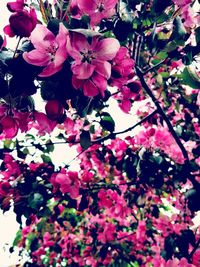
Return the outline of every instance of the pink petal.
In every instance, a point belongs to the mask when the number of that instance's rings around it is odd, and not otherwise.
[[[85,12],[89,14],[95,10],[97,5],[96,2],[97,1],[91,0],[77,0],[77,3],[79,7],[81,10],[81,11]]]
[[[56,73],[62,69],[62,65],[60,65],[56,66],[54,61],[52,62],[48,65],[43,70],[38,76],[41,77],[48,77]]]
[[[100,74],[106,78],[107,79],[109,79],[111,75],[111,64],[109,62],[105,61],[101,61],[93,60],[93,62],[91,62],[95,65],[96,69],[95,67],[95,72],[99,73]]]
[[[72,186],[69,191],[70,195],[70,196],[72,199],[76,199],[79,195],[79,187],[73,186]]]
[[[84,84],[84,80],[81,80],[77,79],[73,74],[72,79],[72,84],[75,89],[79,89],[82,88],[83,84]]]
[[[77,50],[80,51],[86,51],[90,49],[90,46],[88,42],[86,37],[82,34],[81,33],[73,32],[70,39],[71,40],[71,44],[72,48]]]
[[[114,8],[118,1],[119,0],[102,0],[101,2],[103,3],[106,8],[106,10],[110,10],[108,9]]]
[[[78,65],[74,64],[71,69],[72,69],[73,74],[75,75],[77,79],[88,79],[93,73],[95,69],[95,66],[88,63],[89,62],[85,62]]]
[[[30,39],[30,40],[36,49],[41,50],[45,50],[49,48],[53,43],[55,41],[55,37],[53,33],[47,29],[47,27],[41,24],[37,24],[35,28],[31,34]]]
[[[8,35],[10,37],[14,37],[15,35],[15,34],[12,30],[10,26],[11,25],[8,25],[3,28],[4,33]]]
[[[114,58],[120,47],[119,41],[113,38],[107,38],[100,41],[99,42],[95,48],[96,53],[97,55],[97,59],[100,60],[105,60],[103,61],[112,60]]]
[[[83,87],[83,91],[85,96],[91,97],[95,96],[99,94],[99,91],[95,84],[90,80],[88,80],[84,83]]]
[[[10,12],[15,12],[23,10],[24,5],[24,1],[22,0],[23,1],[11,2],[7,3],[7,7]]]
[[[97,73],[96,73],[92,76],[92,80],[97,87],[99,91],[100,92],[102,97],[106,96],[105,95],[105,91],[107,87],[107,79],[106,79],[101,75],[100,75]]]
[[[98,25],[104,17],[104,15],[103,14],[99,12],[96,12],[90,15],[90,25],[93,26]]]
[[[92,76],[92,80],[98,88],[102,88],[100,89],[106,90],[107,84],[107,79],[106,79],[101,75],[100,75],[97,73],[96,73]]]
[[[128,113],[129,113],[129,112],[131,108],[131,104],[130,100],[122,100],[122,101],[119,105],[119,106],[123,112]]]
[[[34,113],[34,117],[38,124],[39,133],[41,134],[50,133],[52,132],[56,125],[56,122],[52,121],[49,119],[47,117],[44,113],[35,111]]]
[[[67,49],[66,45],[68,38],[68,31],[65,26],[61,23],[59,28],[59,32],[57,36],[56,37],[56,41],[58,45],[58,48],[55,55],[55,65],[58,66],[62,64],[66,60],[67,56]]]
[[[66,174],[60,173],[59,172],[56,176],[55,181],[61,185],[61,186],[64,185],[70,185],[71,183],[71,182]]]
[[[28,63],[36,66],[45,66],[49,63],[50,59],[50,58],[49,54],[39,51],[36,49],[33,50],[29,52],[24,52],[23,55],[24,60]]]

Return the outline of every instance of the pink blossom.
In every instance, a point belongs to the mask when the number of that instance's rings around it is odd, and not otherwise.
[[[183,7],[193,2],[191,1],[193,0],[173,0],[174,3],[179,6]]]
[[[171,259],[167,261],[166,266],[164,267],[196,267],[192,264],[189,264],[187,260],[185,259],[187,258],[181,258],[180,261],[176,258],[172,259],[171,261]]]
[[[14,13],[10,16],[9,21],[10,24],[4,27],[4,32],[10,37],[14,37],[15,35],[21,37],[29,37],[31,33],[34,29],[36,26],[37,22],[37,18],[35,10],[32,7],[29,11],[25,10],[20,10]]]
[[[131,77],[131,75],[134,75],[133,70],[133,68],[135,64],[134,60],[130,58],[130,55],[128,49],[125,47],[120,47],[116,55],[112,61],[112,67],[111,84],[112,86],[116,86],[119,88],[126,84]]]
[[[51,240],[51,236],[49,232],[45,232],[43,236],[43,243],[44,247],[50,247],[54,245],[54,241]]]
[[[34,117],[36,122],[33,126],[39,130],[39,134],[43,135],[47,133],[51,133],[55,127],[56,126],[56,122],[52,121],[49,119],[47,117],[44,113],[35,111],[34,113]]]
[[[114,240],[115,238],[116,228],[114,224],[110,223],[105,223],[104,228],[103,226],[103,231],[98,234],[98,240],[102,242],[104,244],[106,244],[106,242],[109,242]]]
[[[1,128],[2,126],[3,134],[4,138],[12,138],[16,136],[18,132],[18,123],[16,119],[11,116],[7,115],[1,119],[0,122]]]
[[[74,59],[74,63],[72,65],[72,69],[73,75],[72,82],[75,89],[83,88],[83,91],[86,96],[95,96],[100,92],[103,97],[104,93],[107,87],[107,81],[111,75],[111,64],[109,61],[113,59],[117,52],[120,47],[119,43],[116,39],[112,38],[100,39],[98,35],[98,37],[93,37],[90,45],[87,39],[83,34],[77,33],[73,33],[70,40],[67,45],[69,55]]]
[[[84,13],[89,15],[91,20],[90,23],[92,26],[96,25],[103,19],[108,18],[114,15],[116,11],[115,9],[115,5],[116,5],[118,1],[116,0],[77,0],[78,5],[81,11]]]
[[[147,237],[146,234],[146,225],[145,221],[139,221],[138,226],[136,232],[136,237],[138,241],[143,242],[145,241]]]
[[[78,174],[79,173],[70,171],[65,174],[63,173],[59,173],[56,175],[55,182],[59,184],[60,186],[60,190],[63,194],[68,193],[69,193],[71,198],[77,198],[79,195],[79,191],[80,183],[78,179]]]
[[[67,53],[66,46],[68,35],[68,31],[62,23],[60,23],[58,36],[57,34],[56,38],[55,35],[43,25],[37,25],[35,29],[30,36],[30,40],[33,45],[35,49],[29,52],[25,52],[23,55],[24,60],[30,64],[41,67],[45,67],[41,73],[37,76],[43,77],[47,77],[52,75],[61,70],[63,64],[67,57]]]
[[[200,249],[197,249],[193,255],[192,259],[192,263],[196,266],[200,266]]]
[[[16,0],[16,2],[9,2],[7,3],[7,7],[10,12],[15,12],[23,10],[24,6],[24,0]]]

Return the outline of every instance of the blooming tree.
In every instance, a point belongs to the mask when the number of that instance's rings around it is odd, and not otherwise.
[[[200,267],[200,226],[194,224],[193,220],[200,208],[200,180],[199,176],[200,154],[199,135],[200,77],[198,68],[200,48],[200,32],[199,1],[185,0],[70,0],[17,0],[6,4],[10,13],[9,24],[4,27],[4,35],[0,40],[0,137],[1,141],[0,206],[4,213],[13,207],[20,229],[17,233],[11,249],[17,247],[29,255],[30,261],[25,262],[24,267],[104,266],[145,267]],[[57,144],[65,144],[70,154],[72,147],[77,149],[77,168],[66,164],[55,167],[51,159],[51,153]],[[125,115],[131,114],[133,123],[130,127],[120,131],[115,130],[116,123],[109,111],[113,100]],[[10,37],[16,40],[16,51],[10,50],[7,46]],[[44,107],[43,111],[37,108],[37,94],[42,96]]]

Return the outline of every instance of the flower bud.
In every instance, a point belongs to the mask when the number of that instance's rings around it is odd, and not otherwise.
[[[47,116],[50,120],[56,121],[60,119],[63,115],[64,111],[64,109],[61,103],[57,100],[49,100],[46,104],[45,109]]]
[[[4,27],[4,32],[11,37],[14,37],[15,35],[21,37],[29,37],[31,33],[35,27],[37,23],[37,18],[36,13],[34,9],[31,9],[30,12],[23,10],[16,12],[10,16],[9,21],[10,23],[11,24]]]

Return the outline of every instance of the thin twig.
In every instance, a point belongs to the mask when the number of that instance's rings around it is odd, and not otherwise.
[[[113,139],[118,135],[126,133],[133,130],[135,128],[140,125],[151,117],[157,113],[157,110],[154,110],[154,111],[146,116],[138,122],[132,126],[122,131],[110,133],[110,134],[102,138],[97,139],[91,142],[94,143],[92,144],[102,142],[107,140],[109,139]]]
[[[165,63],[165,61],[169,58],[166,58],[157,64],[149,68],[148,69],[143,71],[143,75],[147,74],[148,72],[152,71],[164,63]]]

